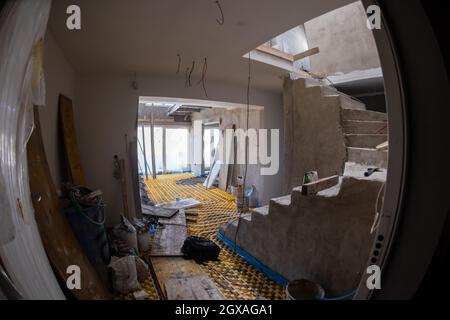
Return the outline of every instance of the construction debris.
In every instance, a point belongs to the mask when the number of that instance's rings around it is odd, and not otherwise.
[[[381,144],[376,147],[377,150],[388,150],[389,148],[389,142],[387,141]]]
[[[184,179],[178,180],[176,183],[176,184],[181,185],[189,185],[202,184],[205,182],[206,178],[201,176],[199,177],[195,177]]]
[[[378,168],[369,168],[364,174],[365,177],[369,177],[373,175],[373,174],[377,172],[381,172],[382,171]]]
[[[302,188],[302,194],[306,196],[316,195],[318,193],[323,190],[329,189],[330,188],[338,184],[339,182],[339,176],[333,176],[326,178],[322,179],[309,183],[303,185]]]
[[[168,218],[170,218],[174,216],[178,211],[178,209],[166,208],[165,207],[153,206],[142,205],[142,213],[145,215],[149,215],[157,217]]]
[[[135,300],[147,300],[149,298],[149,294],[146,292],[142,290],[141,291],[137,291],[133,293],[133,298],[134,296]]]
[[[167,297],[165,286],[167,279],[176,278],[180,273],[186,276],[202,276],[206,273],[213,281],[215,286],[219,288],[225,299],[240,299],[244,300],[265,299],[285,299],[285,288],[268,278],[239,256],[231,249],[218,240],[216,235],[219,225],[231,221],[239,216],[232,196],[219,189],[213,189],[209,190],[200,185],[186,186],[177,185],[175,181],[194,175],[190,174],[182,174],[161,176],[159,180],[149,180],[148,185],[151,198],[157,203],[167,202],[177,194],[183,197],[188,197],[194,193],[202,200],[202,204],[199,208],[185,210],[188,217],[193,212],[198,213],[198,219],[197,223],[188,224],[189,235],[205,237],[213,241],[221,247],[220,261],[211,261],[202,266],[191,260],[186,260],[182,258],[150,257],[155,270],[156,280],[155,284],[162,288],[161,295]],[[160,189],[161,180],[169,182]]]
[[[181,249],[185,240],[187,236],[187,229],[185,215],[184,210],[179,210],[179,212],[173,217],[169,219],[163,218],[159,219],[159,220],[154,237],[154,239],[150,253],[151,256],[163,257],[173,257],[182,256]]]
[[[177,210],[184,209],[194,208],[201,205],[201,202],[194,199],[189,198],[187,199],[179,199],[179,200],[159,205],[159,207],[161,207],[167,209],[179,209]]]
[[[142,204],[148,206],[153,206],[155,205],[153,201],[151,201],[148,195],[146,188],[147,188],[144,180],[142,176],[141,178],[140,176],[139,181],[140,196]]]

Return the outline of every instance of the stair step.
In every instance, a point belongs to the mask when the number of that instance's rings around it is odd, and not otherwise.
[[[314,79],[305,79],[305,88],[315,90],[323,96],[339,96],[340,101],[342,109],[355,110],[361,110],[365,111],[367,106],[363,103],[354,99],[351,97],[342,93],[336,89],[334,87],[322,84],[318,80]]]
[[[252,222],[252,214],[250,213],[245,213],[247,214],[243,214],[240,218],[240,219],[245,220],[250,222],[251,220]]]
[[[302,185],[302,195],[307,196],[317,195],[321,191],[329,189],[339,184],[339,176],[335,175],[335,176],[324,178],[317,181]]]
[[[388,141],[388,135],[386,134],[346,134],[345,139],[347,147],[364,148],[372,148],[374,149],[379,145],[384,142]]]
[[[354,99],[353,99],[349,96],[342,94],[340,94],[340,96],[341,108],[345,110],[347,109],[354,110],[361,110],[365,111],[366,109],[366,105],[363,103]]]
[[[270,202],[275,204],[287,206],[291,204],[291,195],[281,197],[272,199],[271,198]]]
[[[342,118],[343,120],[364,121],[387,121],[387,114],[378,112],[363,110],[342,109]]]
[[[387,168],[388,164],[388,151],[380,151],[375,149],[359,148],[354,148],[350,147],[347,148],[348,158],[348,162],[353,162],[359,164],[383,168]]]
[[[261,207],[253,209],[252,212],[260,215],[265,216],[269,214],[269,206],[263,206],[265,207]]]
[[[313,87],[308,87],[306,88],[309,93],[310,91],[310,94],[317,96],[322,96],[323,94],[322,95],[322,90],[320,86],[311,86]]]
[[[379,121],[362,121],[344,120],[343,123],[344,133],[347,134],[387,134],[388,130],[387,122]]]

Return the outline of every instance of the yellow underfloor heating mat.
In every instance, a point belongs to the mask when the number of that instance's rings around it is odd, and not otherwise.
[[[195,178],[194,174],[173,174],[169,175],[159,175],[156,180],[150,179],[146,181],[150,198],[157,204],[174,201],[178,197],[183,199],[192,198],[201,202],[201,206],[189,210],[199,213],[195,222],[187,221],[189,235],[208,238],[220,246],[221,252],[218,261],[211,261],[201,266],[215,283],[217,287],[227,299],[238,300],[270,300],[285,299],[285,288],[267,277],[254,267],[217,239],[217,233],[220,225],[237,219],[239,215],[236,209],[235,200],[231,195],[217,188],[207,190],[201,183],[192,185],[176,184],[180,180]],[[156,279],[149,279],[144,285],[142,289],[148,293],[151,299],[160,299],[154,284]],[[130,294],[123,299],[132,299],[134,295]]]

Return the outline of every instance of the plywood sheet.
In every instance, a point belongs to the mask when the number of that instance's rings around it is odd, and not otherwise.
[[[161,288],[161,293],[167,300],[167,295],[164,286],[167,279],[174,278],[178,278],[188,276],[201,275],[205,275],[204,271],[201,268],[198,264],[191,260],[186,260],[180,257],[155,257],[145,256],[145,259],[152,265],[155,277],[156,277],[158,287]]]
[[[167,296],[167,300],[222,300],[224,299],[223,295],[219,292],[217,288],[211,279],[208,276],[205,275],[201,276],[190,276],[179,278],[171,278],[165,281],[165,289]]]
[[[164,218],[170,218],[174,216],[179,210],[179,209],[164,208],[160,207],[153,206],[149,206],[142,204],[141,205],[142,209],[142,213],[145,215],[151,215]]]
[[[158,224],[170,225],[185,226],[186,226],[186,217],[185,210],[181,209],[182,210],[178,210],[176,214],[169,218],[161,218],[158,220]]]
[[[201,205],[201,202],[197,200],[189,198],[187,199],[183,199],[179,201],[175,201],[159,205],[159,207],[165,208],[176,209],[184,209],[193,208],[197,207]]]
[[[76,185],[80,185],[85,186],[86,184],[84,173],[82,169],[79,151],[76,136],[73,111],[72,100],[60,94],[59,99],[59,106],[60,120],[63,136],[63,142],[66,156],[68,163],[69,174],[71,181]]]
[[[203,185],[204,186],[209,189],[212,188],[213,185],[219,174],[221,170],[222,165],[219,161],[215,161],[213,165],[208,176]]]
[[[163,218],[159,219],[157,228],[154,237],[150,254],[152,256],[164,256],[168,257],[173,256],[182,256],[181,249],[187,237],[187,233],[186,220],[184,210],[180,210],[175,216],[169,219]]]

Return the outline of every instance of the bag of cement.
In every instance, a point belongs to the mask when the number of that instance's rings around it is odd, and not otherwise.
[[[134,292],[133,295],[136,301],[137,300],[147,300],[149,298],[149,294],[146,292],[141,290],[141,291]]]
[[[127,256],[120,258],[116,257],[112,257],[111,262],[108,267],[112,270],[112,281],[114,290],[118,292],[123,294],[127,294],[133,291],[140,289],[140,285],[138,281],[137,270],[136,265],[136,261],[134,256]]]
[[[143,220],[135,219],[134,220],[133,224],[137,232],[137,238],[138,246],[139,250],[141,253],[149,251],[151,247],[150,226],[150,224]]]
[[[138,247],[140,252],[146,252],[150,250],[151,248],[151,244],[150,229],[147,229],[149,230],[143,232],[139,232],[137,236],[138,240]]]
[[[137,274],[138,281],[141,283],[143,283],[148,279],[149,275],[149,268],[147,264],[141,258],[136,256],[135,258],[135,262]]]
[[[116,226],[114,232],[119,238],[127,244],[130,248],[135,249],[137,254],[139,253],[139,249],[138,245],[137,234],[135,227],[123,216],[121,216],[121,223]]]

